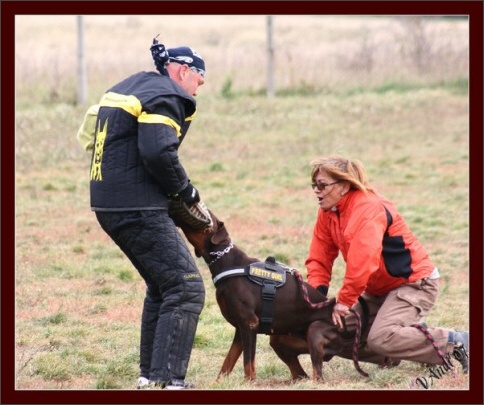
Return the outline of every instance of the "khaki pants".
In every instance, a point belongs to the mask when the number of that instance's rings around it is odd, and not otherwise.
[[[426,335],[421,331],[410,325],[419,323],[435,304],[439,288],[438,279],[432,280],[426,279],[415,283],[405,284],[388,293],[386,296],[378,297],[366,293],[362,296],[368,304],[370,316],[370,324],[372,323],[367,340],[367,346],[370,351],[389,358],[414,361],[429,364],[442,364],[442,360]],[[448,341],[448,336],[451,329],[436,327],[429,327],[428,330],[445,356],[454,348]],[[348,329],[352,329],[355,321],[352,313],[345,319]],[[359,307],[359,302],[354,308]]]

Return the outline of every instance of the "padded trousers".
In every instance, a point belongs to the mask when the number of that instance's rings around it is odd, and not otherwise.
[[[103,229],[120,248],[132,263],[146,283],[146,291],[141,320],[140,349],[140,375],[151,380],[164,383],[174,379],[185,379],[200,314],[203,308],[205,297],[205,290],[202,277],[188,248],[178,229],[165,210],[125,212],[96,212],[97,219]]]

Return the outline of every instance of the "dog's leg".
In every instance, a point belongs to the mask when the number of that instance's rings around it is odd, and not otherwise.
[[[308,350],[307,343],[303,335],[299,336],[279,335],[270,335],[270,344],[272,348],[278,356],[289,368],[291,374],[292,380],[299,380],[305,378],[309,378],[299,362],[298,356],[302,354],[307,354]]]
[[[323,381],[323,372],[322,374],[323,363],[324,349],[326,341],[325,335],[322,332],[323,329],[319,321],[315,321],[309,325],[306,336],[307,341],[307,345],[311,359],[312,367],[313,372],[312,377],[314,381]]]
[[[229,375],[232,371],[243,350],[241,334],[238,328],[236,328],[232,344],[226,356],[221,369],[217,378],[218,380],[223,376]]]
[[[249,380],[253,380],[256,378],[255,361],[256,350],[257,336],[257,331],[250,329],[245,329],[241,331],[243,350],[243,354],[244,370],[245,378]]]

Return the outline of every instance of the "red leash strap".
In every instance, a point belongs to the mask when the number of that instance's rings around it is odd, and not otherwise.
[[[444,364],[452,366],[449,368],[453,369],[453,367],[450,363],[446,358],[443,352],[438,346],[433,337],[426,327],[420,324],[412,324],[411,326],[416,328],[425,334],[428,339],[429,340],[439,356],[442,360]]]
[[[362,376],[367,377],[369,376],[369,374],[362,370],[360,366],[359,367],[358,354],[359,349],[361,334],[361,320],[360,316],[357,311],[353,310],[355,309],[350,308],[350,312],[351,312],[355,315],[356,321],[356,331],[352,354],[354,365],[357,370]]]
[[[315,303],[311,302],[309,298],[309,294],[306,286],[301,275],[297,270],[293,269],[293,274],[295,275],[299,282],[305,302],[312,308],[318,309],[322,308],[331,304],[333,302],[330,300],[326,300],[321,302]]]

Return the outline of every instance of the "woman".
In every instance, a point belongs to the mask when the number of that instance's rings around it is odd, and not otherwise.
[[[361,295],[378,311],[369,333],[367,344],[370,350],[393,359],[409,360],[429,364],[444,364],[442,356],[449,360],[451,355],[461,363],[465,374],[468,370],[468,333],[439,327],[427,328],[440,351],[440,355],[423,332],[412,325],[419,324],[434,305],[437,298],[439,273],[423,246],[411,231],[393,203],[384,197],[377,194],[368,182],[364,166],[358,161],[352,161],[340,156],[330,156],[311,161],[312,187],[320,206],[306,263],[309,284],[326,295],[330,284],[333,264],[340,251],[347,265],[342,286],[338,293],[332,316],[334,324],[343,329],[343,320]]]

